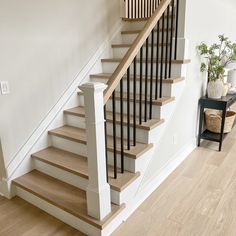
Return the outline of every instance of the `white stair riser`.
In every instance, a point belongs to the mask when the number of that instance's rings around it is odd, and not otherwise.
[[[169,97],[173,96],[171,92],[172,90],[172,84],[168,83],[162,83],[162,95],[165,97]],[[136,82],[136,93],[139,94],[140,88],[140,79],[137,79]],[[108,80],[106,79],[99,79],[93,78],[92,81],[97,82],[107,83]],[[156,86],[156,79],[154,75],[153,77],[153,94],[155,94]],[[123,80],[123,91],[126,92],[127,90],[127,80]],[[142,81],[142,91],[144,91],[145,87],[145,78],[143,78]],[[130,83],[131,92],[133,89],[133,81],[131,78]],[[148,79],[148,94],[150,90],[150,79]],[[119,85],[116,89],[117,93],[118,92],[120,91],[120,87]],[[158,81],[158,94],[159,96],[159,88],[160,84]],[[164,79],[163,80],[164,82]]]
[[[128,47],[125,47],[121,48],[113,48],[113,57],[116,58],[123,58],[127,52],[129,48]],[[158,55],[159,55],[158,57],[161,58],[161,52],[162,54],[161,47],[160,45],[157,53],[157,48],[158,47],[154,46],[153,51],[153,58],[157,58],[157,54]],[[152,50],[151,47],[152,46],[148,47],[148,58],[152,58],[151,57]],[[143,60],[145,60],[146,56],[146,47],[144,47],[143,50]],[[166,46],[164,46],[163,53],[163,57],[166,58]],[[168,47],[167,58],[168,58],[170,54],[169,48]],[[138,60],[140,57],[140,52],[137,56]],[[172,55],[173,57],[173,53],[172,51]]]
[[[125,30],[142,30],[147,22],[148,21],[134,21],[132,22],[126,21],[122,29]]]
[[[141,178],[140,177],[138,178],[133,182],[118,195],[117,193],[116,197],[118,197],[113,199],[116,203],[117,205],[121,205],[122,203],[126,203],[126,204],[132,200],[136,193],[141,181]]]
[[[76,142],[63,138],[51,135],[51,139],[52,145],[53,146],[60,149],[74,153],[78,155],[87,156],[87,149],[86,145]]]
[[[156,105],[153,105],[152,108],[152,118],[159,119],[161,118],[161,107]],[[112,101],[113,100],[109,99],[106,105],[106,109],[109,111],[112,111]],[[120,100],[116,100],[116,112],[120,113]],[[127,114],[127,103],[124,99],[123,104],[123,110],[124,114]],[[136,106],[136,116],[139,115],[139,104],[137,101]],[[133,102],[130,102],[130,114],[133,115]],[[80,96],[80,103],[83,107],[84,103],[84,99],[83,96]],[[145,113],[144,107],[145,109],[145,105],[143,102],[142,107],[142,115],[144,118],[144,111]],[[149,109],[150,105],[148,103],[147,105],[147,115],[149,115]],[[148,99],[149,101],[149,96]],[[138,99],[137,100],[138,102]]]
[[[67,115],[66,118],[66,123],[71,126],[74,126],[80,128],[86,128],[85,123],[85,118],[81,117],[71,116],[73,115]],[[144,129],[136,128],[136,136],[137,142],[146,143],[148,143],[148,135],[149,131]],[[111,122],[107,122],[107,131],[108,135],[113,135],[113,125]],[[116,133],[117,137],[120,137],[120,126],[118,123],[116,126]],[[127,127],[125,124],[123,127],[124,133],[124,137],[127,137]],[[131,139],[133,139],[133,128],[131,124],[130,133],[131,131]]]
[[[51,165],[35,159],[34,162],[34,166],[37,170],[62,181],[79,188],[84,190],[85,192],[88,185],[88,179],[79,176],[59,168],[55,167]],[[111,201],[112,203],[120,205],[120,204],[124,203],[124,199],[122,200],[121,196],[118,196],[122,194],[121,193],[115,190],[111,189]],[[129,187],[130,186],[126,187],[129,188]]]
[[[86,190],[86,188],[88,184],[88,179],[81,177],[72,173],[56,167],[47,163],[41,161],[37,159],[34,159],[34,166],[37,170],[53,177],[67,183],[84,190]]]
[[[23,188],[16,187],[16,194],[23,199],[28,202],[32,204],[58,219],[67,224],[90,236],[107,236],[110,234],[102,234],[102,232],[97,228],[87,223],[59,208],[53,205],[42,199],[27,191],[22,189]]]
[[[102,65],[104,74],[105,73],[113,73],[117,67],[119,63],[117,62],[103,62]],[[185,65],[179,64],[172,64],[172,70],[171,77],[173,77],[184,76],[184,72],[182,72],[182,67],[186,66]],[[140,64],[138,61],[136,64],[136,74],[139,75],[140,73]],[[151,63],[148,63],[148,75],[150,75],[151,67]],[[144,76],[145,72],[146,67],[144,61],[143,63],[143,74]],[[130,67],[130,73],[132,76],[133,72],[133,63]],[[163,63],[163,77],[165,73],[165,67]],[[156,71],[154,65],[153,68],[153,72],[154,76],[156,74],[155,71]],[[160,74],[160,69],[161,67],[159,63],[159,65],[159,76]]]
[[[148,161],[151,157],[154,150],[152,147],[150,150],[149,150],[145,153],[139,157],[135,159],[131,158],[124,158],[124,164],[125,170],[135,173],[138,172],[143,173],[147,164],[148,164]],[[114,166],[114,159],[113,155],[109,155],[108,157],[108,161],[109,165]],[[117,165],[120,169],[121,165],[121,159],[119,153],[117,156]]]
[[[123,30],[142,30],[147,22],[147,20],[145,21],[126,21],[123,27]],[[165,25],[167,21],[167,18],[165,18]],[[157,26],[155,26],[155,29],[157,29]],[[160,22],[160,26],[161,28],[161,24]],[[171,22],[170,20],[169,22]],[[171,21],[171,18],[170,19]],[[170,26],[170,23],[169,24]]]
[[[86,145],[72,141],[62,138],[54,136],[52,136],[52,142],[53,146],[59,148],[63,150],[69,151],[76,154],[86,156],[86,153],[85,155],[81,153],[85,153],[87,148]],[[125,158],[127,165],[125,165],[125,170],[133,172],[134,168],[133,168],[135,160],[126,156],[125,157]],[[108,158],[113,158],[113,153],[109,152],[108,153]],[[119,154],[117,154],[118,159],[119,158]],[[111,160],[111,165],[113,165],[113,163]]]
[[[128,44],[132,44],[137,37],[138,35],[138,33],[126,33],[128,34],[123,34],[121,35],[122,39],[122,42]],[[157,42],[157,32],[154,32],[154,43]],[[159,36],[159,42],[162,42],[162,33],[160,33]],[[164,32],[164,44],[166,41],[166,32]],[[149,36],[149,43],[151,43],[151,36]],[[170,36],[170,30],[169,32],[169,38]],[[174,38],[174,35],[173,36]]]

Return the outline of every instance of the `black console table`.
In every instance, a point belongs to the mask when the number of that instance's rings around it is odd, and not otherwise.
[[[228,95],[219,99],[211,99],[207,97],[201,97],[199,101],[200,109],[199,131],[198,138],[198,146],[200,146],[200,142],[202,138],[203,139],[218,142],[219,144],[219,151],[221,151],[223,141],[224,137],[224,131],[225,119],[227,110],[236,100],[236,94],[232,95]],[[223,112],[222,114],[221,133],[219,134],[214,133],[207,130],[203,130],[204,118],[204,109],[206,108],[220,110]]]

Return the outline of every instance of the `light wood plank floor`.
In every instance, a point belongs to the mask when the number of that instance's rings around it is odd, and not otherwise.
[[[133,215],[114,232],[111,236],[218,236],[236,236],[236,126],[225,140],[222,152],[216,151],[218,147],[216,143],[204,141],[202,147],[196,149],[136,211]],[[0,236],[82,236],[83,234],[66,225],[31,205],[20,199],[16,198],[10,201],[0,197]]]
[[[221,154],[216,151],[219,146],[215,143],[204,141],[202,147],[196,149],[176,170],[135,212],[129,219],[120,226],[112,236],[207,236],[236,236],[236,126],[233,131],[226,137]]]
[[[11,200],[8,200],[0,196],[0,236],[85,236],[85,235],[67,225],[44,212],[30,204],[21,199],[17,197]]]

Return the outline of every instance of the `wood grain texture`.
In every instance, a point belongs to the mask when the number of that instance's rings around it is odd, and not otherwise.
[[[146,122],[142,122],[141,126],[139,123],[139,119],[136,119],[136,126],[138,129],[149,130],[149,131],[164,123],[164,119],[155,119],[149,120]],[[80,106],[81,107],[77,107],[69,109],[64,111],[65,114],[81,117],[85,118],[85,112],[84,107]],[[106,111],[106,121],[109,123],[113,123],[113,113],[109,111]],[[120,117],[120,113],[116,113],[116,123],[119,124],[121,123]],[[123,115],[123,125],[126,126],[127,126],[127,115]],[[133,116],[130,116],[130,124],[132,127],[133,123]]]
[[[69,213],[90,224],[99,229],[103,229],[124,207],[124,205],[118,206],[112,204],[112,211],[103,221],[99,221],[92,217],[88,216],[87,211],[86,192],[66,183],[58,180],[54,178],[35,170],[34,170],[29,173],[22,176],[14,180],[13,183],[17,186],[29,192],[53,205]]]
[[[162,83],[165,84],[172,84],[180,82],[184,80],[186,78],[182,77],[171,77],[173,78],[168,78],[163,80]],[[101,73],[97,74],[94,74],[90,75],[90,78],[93,79],[105,79],[109,80],[112,75],[113,74],[107,73]],[[140,76],[138,75],[136,75],[136,80],[140,81]],[[125,74],[123,77],[123,80],[127,80],[127,76]],[[132,75],[130,77],[130,81],[133,81],[134,79]],[[148,76],[148,81],[150,80],[150,76]]]
[[[155,99],[152,100],[152,104],[156,106],[162,106],[167,104],[170,103],[175,100],[175,97],[161,97],[163,98],[159,98],[155,100]],[[120,100],[120,93],[118,92],[114,93],[116,94],[115,98],[116,100]],[[127,101],[127,93],[124,92],[123,95],[123,100],[126,101]],[[130,92],[130,101],[132,102],[134,101],[133,96],[132,92],[131,94]],[[136,103],[139,103],[139,95],[136,95]],[[142,95],[142,102],[145,103],[145,97],[146,96]],[[83,96],[83,92],[78,92],[78,95]],[[112,97],[111,97],[107,100],[112,100]],[[151,101],[147,101],[148,105],[150,102]]]
[[[88,167],[87,158],[82,156],[77,155],[57,148],[51,147],[49,147],[32,155],[33,158],[48,164],[64,170],[79,176],[83,178],[88,179]],[[113,167],[109,166],[108,173],[109,176],[108,181],[111,187],[111,189],[121,192],[123,190],[128,186],[140,176],[140,173],[133,173],[126,171],[125,170],[123,174],[118,174],[117,179],[113,179]]]
[[[55,136],[70,140],[76,142],[81,143],[86,145],[87,141],[86,140],[86,136],[85,129],[78,128],[66,125],[61,127],[60,127],[53,130],[49,131],[49,134]],[[153,144],[149,144],[137,143],[136,146],[131,146],[130,150],[127,149],[126,140],[123,141],[125,142],[124,149],[124,154],[128,157],[136,159],[149,150],[153,147]],[[107,137],[108,151],[113,151],[113,139],[110,135]],[[117,153],[120,154],[120,139],[117,138]]]
[[[122,59],[120,58],[107,58],[105,59],[101,59],[101,62],[104,63],[121,63]],[[190,63],[190,60],[188,59],[180,60],[176,59],[178,60],[172,60],[172,64],[185,64]],[[153,63],[156,63],[158,61],[160,63],[161,63],[161,59],[158,59],[158,60],[154,58],[153,61]],[[141,61],[138,59],[136,59],[136,62],[138,63]],[[148,63],[151,63],[151,59],[148,59]],[[166,60],[164,59],[163,59],[164,61]],[[109,81],[108,82],[109,84]]]
[[[112,44],[111,47],[114,48],[127,48],[131,47],[132,44],[122,43],[120,44]],[[164,43],[163,44],[163,46],[166,46],[168,44]],[[153,46],[152,45],[153,44],[148,44],[149,47]],[[154,43],[153,45],[155,47],[158,45]],[[161,43],[157,46],[161,47],[162,45]],[[144,45],[144,49],[146,46],[147,45]],[[170,46],[169,42],[168,45],[169,46]]]
[[[213,142],[205,141],[202,143],[202,147],[195,149],[189,156],[165,181],[135,212],[131,217],[112,234],[112,236],[121,236],[139,235],[154,236],[158,235],[165,236],[192,236],[196,235],[203,236],[236,236],[236,230],[236,154],[236,127],[232,132],[227,136],[224,143],[222,152],[217,152],[218,144]]]
[[[10,200],[0,197],[0,235],[3,236],[84,236],[86,235],[69,226],[58,220],[32,205],[17,197]]]
[[[125,30],[121,31],[122,36],[123,35],[128,34],[138,34],[142,32],[142,30]],[[160,31],[161,33],[162,29],[161,27],[159,31]],[[167,30],[168,29],[164,29],[165,33]],[[157,30],[154,30],[155,33],[157,33]],[[171,29],[168,30],[171,31]]]

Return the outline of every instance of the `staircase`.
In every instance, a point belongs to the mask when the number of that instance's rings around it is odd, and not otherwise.
[[[100,91],[96,97],[105,109],[92,111],[87,99],[88,95],[83,87],[78,92],[79,106],[64,110],[65,125],[48,131],[52,145],[31,155],[33,167],[32,171],[18,178],[13,181],[17,195],[88,235],[110,235],[127,216],[127,210],[131,204],[132,200],[137,193],[141,181],[153,152],[154,146],[158,145],[166,121],[174,111],[174,104],[185,81],[183,68],[191,60],[178,58],[177,26],[178,22],[178,1],[174,0],[150,1],[150,10],[145,13],[141,11],[140,1],[132,1],[137,5],[133,6],[137,11],[130,12],[132,0],[126,0],[126,17],[122,18],[123,26],[121,33],[122,41],[111,45],[113,52],[113,58],[106,58],[101,60],[103,71],[102,73],[90,75],[90,90],[95,91],[98,85]],[[104,194],[109,189],[109,197],[98,200],[100,208],[109,206],[105,216],[97,217],[92,213],[94,202],[89,202],[87,188],[92,182],[95,187],[101,188],[105,186]],[[88,127],[87,114],[94,114],[95,118],[99,114],[105,116],[106,124],[98,123],[99,127],[103,127],[102,132],[95,135],[99,139],[92,142],[90,141],[88,131],[95,129],[93,125]],[[96,151],[96,147],[88,149],[95,141],[104,145],[101,150],[105,149],[105,155],[101,156],[101,162],[97,161],[96,165],[92,163],[96,157],[101,155]],[[104,185],[95,186],[94,179],[95,174],[102,175],[101,181]],[[108,84],[106,90],[102,84]],[[109,185],[108,189],[106,185],[106,179]],[[90,153],[95,153],[94,158]],[[108,199],[110,203],[104,202]]]

